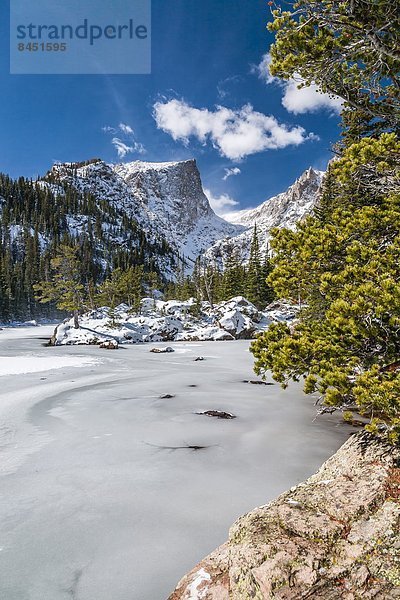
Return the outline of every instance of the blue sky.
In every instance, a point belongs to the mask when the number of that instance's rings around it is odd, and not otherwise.
[[[309,166],[323,170],[331,155],[331,145],[340,135],[337,102],[319,96],[312,90],[299,94],[294,84],[284,85],[268,77],[265,58],[263,70],[258,68],[274,38],[265,30],[269,15],[267,2],[258,0],[152,0],[152,75],[126,75],[112,76],[90,75],[9,75],[8,9],[5,2],[1,3],[1,50],[0,54],[1,108],[0,170],[13,176],[35,177],[47,171],[55,161],[76,161],[98,156],[109,162],[140,160],[157,161],[179,160],[193,157],[197,159],[204,184],[219,211],[254,206],[286,188]]]

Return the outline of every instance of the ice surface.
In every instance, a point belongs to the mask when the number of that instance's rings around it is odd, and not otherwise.
[[[97,362],[94,358],[74,357],[52,357],[50,361],[47,357],[29,356],[19,356],[17,361],[15,357],[1,356],[0,361],[0,376],[24,374],[63,368],[66,367],[75,367],[84,366]]]
[[[71,358],[100,359],[103,363],[3,377],[0,395],[0,491],[0,599],[13,600],[164,600],[183,574],[227,538],[229,525],[242,513],[264,503],[311,474],[348,436],[349,426],[339,425],[332,415],[316,419],[312,400],[303,396],[295,384],[285,392],[277,386],[255,386],[242,381],[255,379],[247,341],[160,344],[174,346],[175,354],[152,354],[148,345],[130,345],[111,353],[92,346],[44,348],[39,339],[50,335],[50,326],[33,329],[0,331],[0,357],[33,354],[49,360]],[[213,409],[233,413],[238,417],[232,420],[212,419],[194,413]],[[201,450],[190,450],[186,446],[209,446]],[[164,394],[175,396],[168,399],[159,399]],[[193,361],[203,355],[204,361]]]

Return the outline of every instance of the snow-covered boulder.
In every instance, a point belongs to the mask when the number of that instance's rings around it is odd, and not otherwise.
[[[117,341],[113,339],[108,339],[110,340],[106,340],[100,343],[99,348],[104,349],[111,350],[115,350],[119,348],[118,342]]]
[[[194,328],[190,331],[186,331],[177,335],[176,341],[229,341],[235,339],[230,333],[216,326],[212,327]]]
[[[184,316],[188,314],[193,306],[196,302],[195,298],[190,298],[186,301],[171,300],[164,302],[158,301],[157,305],[161,310],[163,312],[166,314],[178,316]]]
[[[249,317],[254,322],[259,322],[262,316],[259,310],[250,302],[242,296],[238,296],[233,298],[228,301],[222,302],[215,306],[215,311],[220,317],[224,317],[225,315],[234,311],[237,311]]]
[[[163,318],[154,320],[150,324],[150,328],[151,332],[147,335],[145,341],[174,341],[178,333],[182,331],[183,327],[182,323],[179,319],[172,317],[168,316]]]
[[[149,350],[151,351],[149,352],[158,354],[161,353],[171,353],[175,352],[173,348],[169,347],[165,347],[167,348],[153,348]]]
[[[295,319],[298,309],[284,302],[273,303],[264,311],[260,311],[244,297],[239,296],[212,306],[209,302],[201,302],[199,305],[193,297],[185,301],[175,300],[164,301],[151,298],[143,298],[138,314],[134,312],[128,305],[122,304],[114,309],[104,307],[88,312],[80,317],[80,329],[74,329],[72,319],[60,324],[57,328],[52,339],[53,345],[86,344],[100,344],[112,339],[118,344],[172,341],[221,341],[239,339],[253,339],[258,332],[265,331],[273,321],[289,321]]]
[[[149,312],[157,310],[156,309],[156,300],[153,298],[146,298],[148,297],[141,299],[140,306],[140,310],[141,314],[145,314]]]
[[[230,334],[236,339],[252,339],[257,328],[255,323],[246,315],[236,309],[225,314],[219,321],[220,327]]]

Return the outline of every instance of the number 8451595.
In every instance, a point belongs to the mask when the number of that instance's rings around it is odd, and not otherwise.
[[[39,43],[31,42],[26,44],[22,43],[18,43],[18,50],[21,51],[36,52],[40,51],[49,52],[63,52],[67,50],[67,43],[51,43],[47,42],[47,43],[43,42]]]

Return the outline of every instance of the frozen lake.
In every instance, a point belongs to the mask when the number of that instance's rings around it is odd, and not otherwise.
[[[252,356],[248,351],[249,342],[168,343],[177,351],[172,354],[150,354],[150,345],[126,346],[117,351],[100,350],[96,347],[43,347],[41,338],[49,337],[52,327],[0,330],[0,599],[9,600],[165,600],[183,574],[227,538],[229,525],[241,514],[272,499],[281,492],[309,476],[348,437],[349,429],[328,415],[313,421],[316,412],[311,399],[302,395],[299,386],[293,385],[285,392],[278,386],[251,385],[242,381],[256,378],[252,372]],[[237,414],[235,420],[221,420],[194,414],[212,408]],[[209,446],[201,451],[178,447],[186,445]],[[197,356],[206,357],[204,361],[193,362]],[[164,394],[175,396],[168,399],[159,399]]]

